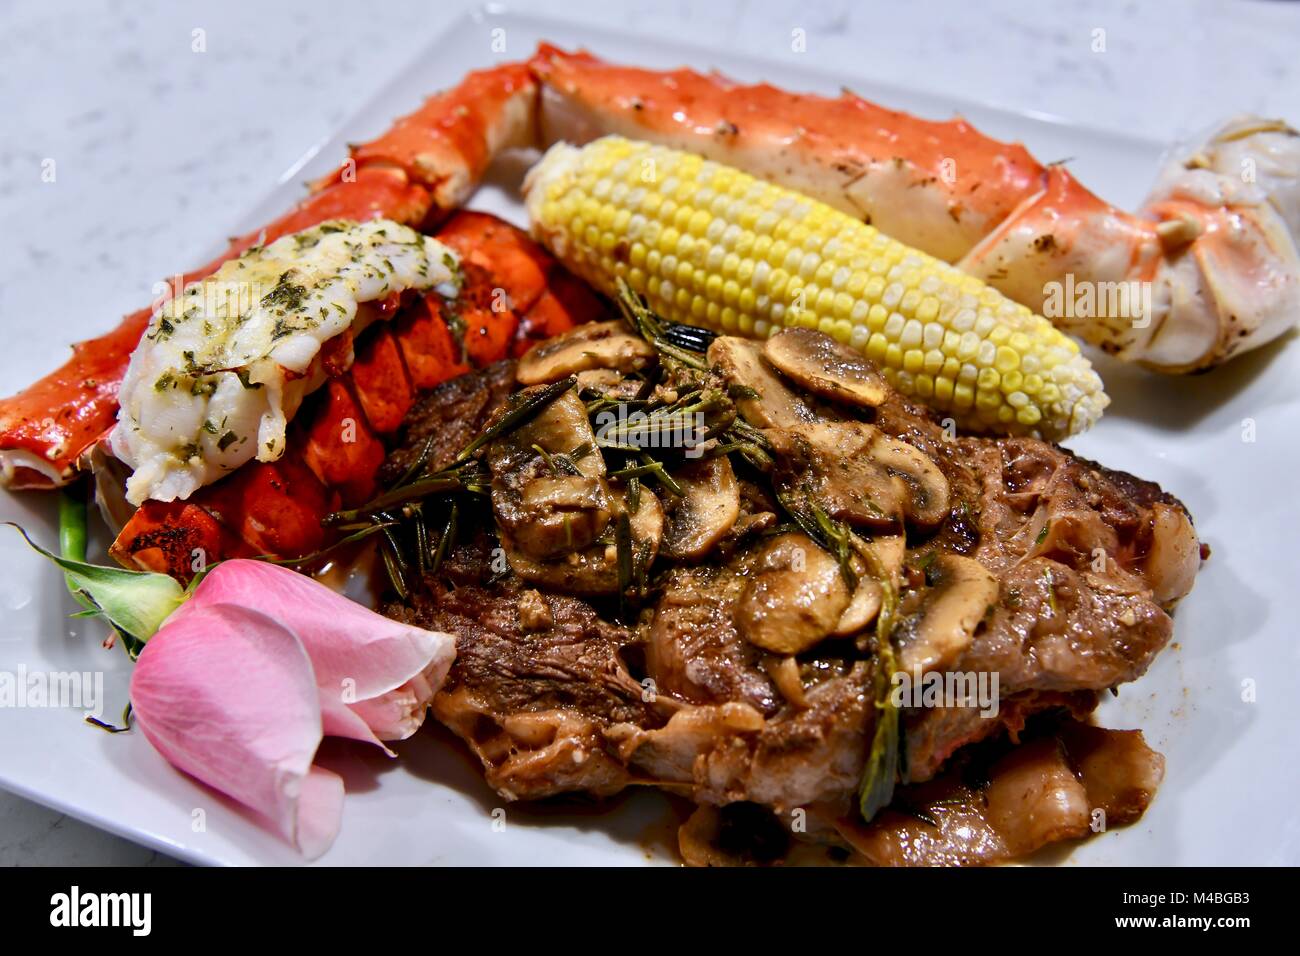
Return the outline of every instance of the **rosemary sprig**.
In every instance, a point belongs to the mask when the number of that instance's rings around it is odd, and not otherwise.
[[[852,545],[852,533],[846,525],[832,518],[814,501],[810,500],[809,504],[815,521],[823,536],[831,545],[831,549],[839,562],[841,573],[851,593],[856,589],[858,581],[857,575],[852,566],[852,559],[854,552]]]
[[[553,476],[581,476],[581,472],[570,456],[563,453],[550,453],[539,444],[533,443],[531,447],[546,463]]]
[[[666,325],[646,304],[643,298],[634,291],[621,277],[618,281],[618,304],[623,317],[635,331],[658,351],[662,358],[668,358],[696,371],[706,371],[708,366],[703,354],[708,344],[704,339],[712,334],[707,331],[688,326]],[[703,342],[703,348],[694,348],[686,343]]]
[[[555,476],[559,474],[557,466],[551,454],[539,444],[533,443],[531,446],[532,450],[536,452],[542,457],[551,473]]]
[[[366,522],[361,523],[341,525],[336,528],[340,531],[349,532],[345,536],[318,550],[305,556],[289,558],[278,558],[266,555],[261,556],[260,559],[276,564],[292,567],[308,565],[336,550],[369,537],[391,526],[383,523]]]
[[[462,490],[473,490],[473,486],[466,479],[467,475],[459,470],[450,469],[407,485],[395,488],[378,496],[360,507],[336,512],[326,516],[322,522],[328,526],[336,526],[354,522],[361,518],[429,495]]]
[[[729,430],[734,432],[742,439],[758,446],[766,452],[771,452],[771,445],[765,434],[738,416],[733,422]]]
[[[393,485],[394,488],[400,487],[406,484],[425,468],[431,455],[436,435],[430,435],[423,445],[420,453],[403,474]]]
[[[448,517],[431,560],[429,573],[436,574],[455,540],[457,532],[459,505],[454,501],[450,504]]]
[[[679,348],[663,338],[654,338],[650,343],[664,356],[671,358],[690,368],[700,371],[707,371],[707,363],[702,357],[685,349]]]
[[[900,757],[901,720],[899,712],[892,702],[892,675],[895,670],[893,649],[882,644],[880,659],[873,682],[877,712],[872,742],[859,790],[859,808],[864,821],[868,822],[891,801],[898,776]]]
[[[459,503],[453,498],[448,507],[447,517],[435,543],[430,534],[424,501],[408,503],[401,510],[401,520],[386,510],[377,512],[370,519],[375,523],[353,534],[354,539],[374,533],[382,533],[379,550],[388,577],[399,598],[405,600],[411,589],[412,564],[400,536],[401,532],[408,531],[411,539],[409,551],[413,552],[415,581],[438,571],[455,541],[458,527]]]
[[[769,472],[774,464],[771,444],[762,431],[754,427],[737,416],[721,436],[721,444],[714,452],[726,454],[734,452],[739,454],[758,471],[765,473]]]
[[[504,434],[526,423],[535,417],[561,395],[576,386],[576,378],[572,376],[551,384],[530,394],[516,393],[527,396],[511,408],[496,422],[486,429],[463,450],[454,461],[452,467],[466,461],[476,452],[490,442]]]
[[[616,398],[604,395],[597,395],[596,397],[586,400],[584,406],[589,417],[594,417],[602,411],[617,409],[621,406],[626,408],[639,409],[651,404],[650,399],[645,397],[625,399]]]
[[[626,496],[627,506],[630,513],[635,514],[639,512],[640,506],[640,500],[641,484],[639,476],[635,475],[631,475],[627,480],[626,485]]]
[[[707,457],[718,457],[734,453],[739,454],[756,469],[762,472],[768,472],[773,466],[774,462],[770,455],[760,447],[744,441],[730,440],[716,446],[707,453]]]
[[[575,477],[583,475],[571,456],[564,453],[557,453],[552,456],[554,465],[553,466],[557,474]]]
[[[806,508],[796,501],[791,492],[779,490],[775,492],[778,501],[799,527],[806,534],[820,547],[835,556],[839,564],[841,574],[851,593],[857,588],[858,578],[852,566],[853,549],[851,532],[846,525],[830,517],[816,502],[809,499]]]
[[[878,662],[873,679],[874,701],[877,712],[872,742],[859,790],[859,809],[864,820],[869,822],[881,809],[890,803],[899,774],[902,749],[901,738],[902,730],[901,717],[892,697],[893,677],[897,667],[892,637],[898,602],[898,594],[891,575],[871,548],[863,546],[856,549],[866,562],[869,570],[882,589],[881,606],[877,616],[876,631]]]
[[[646,582],[646,572],[650,559],[648,543],[639,549],[632,534],[630,512],[623,509],[614,522],[613,538],[616,551],[616,565],[619,617],[626,622],[629,618],[629,611],[639,606],[647,591]]]
[[[756,400],[761,397],[758,391],[754,387],[738,383],[729,384],[727,391],[728,397],[734,400]]]
[[[609,473],[610,478],[639,479],[643,477],[654,477],[660,486],[676,497],[684,497],[684,492],[679,483],[670,475],[661,461],[655,459],[647,453],[643,453],[639,456],[642,464],[623,468]]]
[[[406,565],[390,521],[385,521],[386,526],[381,532],[383,536],[380,540],[380,553],[383,560],[386,572],[392,585],[400,600],[404,601],[408,599],[409,593],[405,571]]]
[[[421,577],[425,574],[430,556],[428,530],[422,502],[414,502],[403,507],[402,514],[409,520],[414,539],[414,548],[416,563],[417,576]]]
[[[344,542],[380,533],[379,551],[392,587],[400,599],[406,600],[410,592],[409,574],[412,568],[399,534],[408,530],[417,576],[437,572],[455,539],[459,505],[454,501],[450,504],[447,521],[436,545],[432,547],[423,502],[431,496],[457,492],[485,494],[490,491],[488,478],[473,455],[487,444],[531,420],[577,383],[573,376],[532,392],[515,395],[504,414],[469,443],[445,469],[417,478],[425,469],[433,446],[433,436],[426,440],[420,455],[393,486],[360,507],[334,512],[322,521],[327,526],[356,529]],[[571,459],[564,455],[547,456],[542,451],[554,473],[580,473]],[[397,507],[400,518],[390,512]]]
[[[635,575],[634,563],[635,557],[629,516],[625,511],[617,516],[615,528],[616,564],[619,611],[620,618],[627,620],[628,589],[632,586]]]
[[[576,384],[576,379],[569,378],[552,384],[528,396],[506,412],[500,419],[481,433],[462,450],[448,467],[417,481],[406,483],[406,479],[414,472],[410,469],[396,485],[360,507],[332,513],[323,520],[328,525],[344,524],[398,505],[424,498],[430,495],[456,491],[486,493],[488,489],[479,470],[470,460],[477,451],[493,440],[531,420],[557,398]],[[432,443],[426,441],[426,453]]]
[[[691,409],[670,409],[665,407],[656,409],[638,418],[602,427],[597,437],[597,447],[627,451],[634,451],[649,447],[672,447],[676,438],[690,432],[695,427]]]

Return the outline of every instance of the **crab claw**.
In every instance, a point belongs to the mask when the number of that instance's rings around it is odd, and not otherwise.
[[[1156,277],[1157,295],[1171,303],[1170,313],[1179,321],[1155,322],[1137,357],[1146,364],[1165,371],[1188,371],[1217,365],[1237,354],[1264,345],[1296,325],[1300,299],[1300,133],[1281,121],[1241,115],[1221,125],[1200,141],[1173,152],[1159,176],[1142,215],[1159,223],[1157,230],[1168,252]]]
[[[187,603],[168,618],[142,651],[131,680],[131,700],[138,724],[149,741],[174,766],[253,809],[310,860],[326,852],[337,834],[341,820],[343,780],[312,763],[324,734],[376,743],[408,736],[420,726],[429,701],[441,685],[455,652],[454,638],[386,619],[300,574],[266,562],[235,560],[218,565],[205,577]]]

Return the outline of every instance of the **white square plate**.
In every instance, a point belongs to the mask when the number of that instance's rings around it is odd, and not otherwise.
[[[1239,864],[1300,862],[1300,767],[1292,736],[1300,692],[1300,653],[1293,619],[1275,599],[1296,589],[1300,512],[1290,483],[1300,471],[1300,452],[1294,438],[1300,358],[1292,336],[1210,375],[1165,379],[1098,359],[1113,404],[1098,428],[1070,443],[1078,453],[1159,483],[1186,503],[1214,554],[1178,611],[1174,640],[1145,677],[1105,702],[1098,717],[1106,727],[1140,727],[1168,760],[1165,784],[1142,822],[1086,842],[1063,858],[1089,864]],[[672,811],[657,793],[635,793],[611,802],[602,813],[508,808],[486,786],[472,760],[438,727],[398,746],[401,759],[390,761],[364,747],[328,742],[321,759],[346,777],[348,793],[341,836],[321,862],[328,864],[629,864],[671,861]],[[354,118],[297,162],[244,222],[251,230],[298,200],[303,180],[325,172],[345,154],[345,144],[372,138],[433,91],[453,85],[469,70],[491,65],[490,30],[505,29],[506,59],[523,58],[544,38],[565,47],[585,46],[609,60],[659,67],[717,68],[736,78],[834,94],[843,85],[885,105],[941,119],[959,111],[991,136],[1021,140],[1042,159],[1072,157],[1071,170],[1096,193],[1130,209],[1141,200],[1155,172],[1163,145],[1064,123],[817,72],[794,56],[779,64],[511,14],[481,13],[460,20]],[[295,851],[247,819],[237,807],[172,770],[139,734],[106,735],[84,724],[79,710],[0,708],[0,784],[76,817],[191,861],[216,864],[300,863]],[[129,665],[121,651],[100,648],[101,624],[67,619],[74,607],[55,572],[7,530],[0,536],[1,670],[103,672],[109,719],[125,704]],[[0,517],[18,521],[48,544],[56,537],[53,496],[0,494]],[[495,175],[470,204],[525,224],[510,174]],[[11,394],[42,372],[12,350],[0,350],[0,393]],[[60,338],[59,325],[51,323],[31,334]]]

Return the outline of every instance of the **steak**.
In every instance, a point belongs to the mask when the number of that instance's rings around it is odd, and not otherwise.
[[[1132,732],[1110,732],[1082,725],[1103,691],[1140,677],[1172,635],[1171,608],[1190,587],[1202,554],[1184,506],[1157,486],[1035,439],[954,436],[930,413],[891,392],[872,407],[844,408],[799,392],[763,362],[756,344],[724,338],[709,346],[706,372],[670,367],[660,379],[583,371],[589,385],[576,387],[590,411],[633,396],[639,407],[678,407],[682,394],[708,395],[707,406],[727,405],[715,435],[743,419],[749,430],[712,439],[716,445],[768,448],[771,463],[731,454],[736,474],[685,501],[703,482],[672,487],[649,472],[638,487],[621,477],[619,452],[591,479],[577,467],[592,445],[572,427],[544,449],[530,439],[509,445],[526,480],[513,495],[547,504],[547,539],[582,528],[573,555],[549,550],[505,565],[492,508],[483,500],[460,516],[463,533],[445,561],[383,610],[392,616],[457,635],[458,655],[433,711],[482,761],[488,784],[508,799],[534,799],[575,790],[606,797],[635,782],[659,785],[706,808],[681,831],[683,854],[692,862],[717,862],[709,840],[735,830],[728,821],[763,814],[798,836],[846,845],[876,863],[979,863],[1012,858],[1051,841],[1088,833],[1088,809],[1100,807],[1120,822],[1140,816],[1159,781],[1164,763]],[[396,479],[427,454],[429,471],[444,466],[500,413],[514,385],[513,367],[506,363],[446,383],[411,410],[385,473]],[[897,799],[869,823],[857,817],[858,796],[873,748],[894,743],[877,731],[889,676],[873,623],[888,612],[896,667],[907,677],[965,674],[996,678],[992,708],[955,700],[901,702]],[[659,551],[663,512],[693,507],[710,546],[670,559]],[[978,785],[964,777],[976,752],[1001,754]],[[609,584],[566,589],[579,562]],[[611,489],[589,503],[568,488],[583,481]],[[590,367],[591,352],[555,349],[558,377],[572,352]],[[941,807],[937,813],[908,814],[913,802]],[[532,533],[526,513],[510,536]],[[849,545],[837,553],[826,529]]]
[[[620,654],[633,639],[631,632],[602,620],[585,602],[572,597],[524,592],[513,586],[485,588],[473,585],[452,588],[433,587],[417,595],[409,606],[391,605],[384,610],[388,615],[457,635],[456,665],[434,702],[433,714],[465,741],[483,763],[488,784],[508,799],[536,799],[574,790],[609,796],[631,783],[632,775],[611,739],[611,728],[628,724],[649,729],[666,722],[654,706],[643,701],[643,688],[630,674]],[[523,612],[524,596],[545,608],[532,620]]]

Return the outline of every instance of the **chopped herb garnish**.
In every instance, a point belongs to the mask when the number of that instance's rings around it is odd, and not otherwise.
[[[294,271],[290,269],[281,274],[275,287],[262,298],[261,305],[267,308],[279,307],[288,311],[299,311],[307,294],[306,288],[302,285],[291,281]]]

